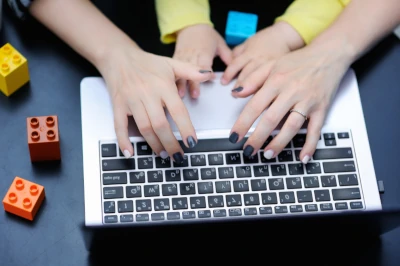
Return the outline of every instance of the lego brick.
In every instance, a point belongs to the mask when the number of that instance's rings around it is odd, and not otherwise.
[[[28,65],[27,59],[14,48],[11,44],[7,43],[2,47],[0,49],[0,90],[8,97],[19,89],[30,80]]]
[[[40,116],[36,117],[27,117],[27,130],[28,144],[30,155],[31,162],[61,160],[60,143],[58,123],[58,116]]]
[[[248,38],[255,34],[257,30],[258,16],[254,14],[235,11],[229,11],[226,25],[225,34],[225,39],[228,45],[237,45],[242,43]]]
[[[24,179],[17,176],[14,180],[9,189],[3,200],[3,204],[5,211],[29,220],[33,221],[35,216],[41,205],[45,197],[45,192],[44,187],[38,184],[29,181]]]

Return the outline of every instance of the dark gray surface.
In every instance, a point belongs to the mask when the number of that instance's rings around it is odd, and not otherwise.
[[[15,265],[98,265],[100,262],[90,262],[89,256],[85,248],[79,227],[84,217],[79,84],[83,77],[97,74],[94,68],[87,63],[40,25],[35,23],[23,24],[11,18],[6,7],[1,36],[1,45],[8,41],[17,48],[28,60],[31,77],[31,82],[10,98],[0,95],[0,198],[2,199],[15,176],[20,176],[43,185],[46,191],[46,199],[34,222],[28,222],[0,211],[0,266]],[[400,146],[400,106],[397,101],[400,97],[400,41],[394,37],[389,37],[355,65],[356,72],[359,79],[360,90],[377,177],[385,182],[386,191],[382,198],[385,207],[400,205],[400,175],[398,171],[398,153]],[[112,7],[109,1],[101,1],[100,6],[111,18],[142,45],[147,50],[167,55],[172,53],[173,47],[160,44],[155,17],[154,10],[142,1],[137,1],[142,7],[134,7],[124,1],[119,1]],[[26,117],[55,114],[59,116],[62,159],[60,164],[49,163],[34,165],[30,163],[26,134]],[[400,230],[397,229],[383,236],[381,243],[370,243],[354,254],[351,265],[397,265],[400,260]],[[223,8],[215,1],[211,1],[214,7],[213,18],[217,28],[223,33],[226,19],[226,12],[229,8]],[[254,254],[256,258],[273,258],[273,254]],[[295,240],[288,240],[288,247],[295,248],[299,243]],[[260,25],[268,25],[272,19],[261,20]],[[215,70],[223,70],[221,63],[217,60]],[[269,12],[272,17],[280,13],[280,9]],[[320,265],[328,265],[330,259],[326,258]],[[138,257],[132,256],[132,264],[138,261]],[[194,252],[193,261],[197,261],[198,253]],[[327,254],[336,254],[335,250],[329,250]],[[256,7],[252,12],[261,14]],[[128,9],[130,15],[123,15]]]

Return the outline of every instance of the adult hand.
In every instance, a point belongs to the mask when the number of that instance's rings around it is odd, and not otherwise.
[[[232,52],[218,32],[211,26],[206,24],[196,24],[198,25],[189,26],[181,30],[177,34],[177,39],[173,58],[199,66],[203,69],[212,69],[213,60],[215,56],[219,56],[225,64],[229,64],[232,59]],[[189,86],[189,91],[192,98],[196,98],[200,95],[199,82],[195,80],[186,81],[188,80],[183,78],[177,81],[177,85],[180,97],[184,97],[188,84]]]

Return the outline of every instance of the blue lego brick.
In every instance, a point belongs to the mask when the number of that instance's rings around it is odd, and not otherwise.
[[[248,38],[256,33],[257,30],[258,16],[254,14],[235,11],[229,11],[227,21],[225,33],[225,39],[228,45],[237,45],[243,42]]]

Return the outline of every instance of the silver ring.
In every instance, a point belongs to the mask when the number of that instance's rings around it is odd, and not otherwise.
[[[308,118],[307,118],[306,114],[300,111],[295,109],[291,109],[290,112],[290,113],[295,112],[303,116],[305,120],[306,122]]]

